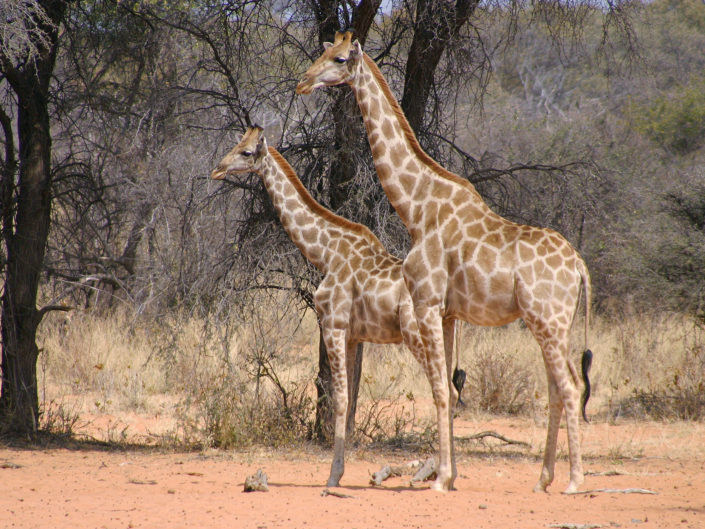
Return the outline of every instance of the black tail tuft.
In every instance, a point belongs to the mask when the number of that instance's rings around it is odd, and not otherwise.
[[[582,415],[585,422],[589,422],[586,413],[586,406],[591,394],[591,387],[589,377],[589,373],[592,363],[593,353],[588,349],[586,349],[583,354],[581,360],[582,375],[585,388],[581,400]]]
[[[462,400],[461,396],[462,390],[466,380],[466,372],[463,370],[456,367],[454,370],[452,378],[452,382],[454,386],[458,392],[458,404],[465,407],[465,404]]]

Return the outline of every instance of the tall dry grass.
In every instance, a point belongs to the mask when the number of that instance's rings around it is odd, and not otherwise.
[[[254,299],[244,315],[226,323],[177,313],[153,321],[122,311],[105,317],[81,311],[50,315],[40,328],[40,398],[46,403],[72,403],[75,413],[168,413],[174,418],[168,435],[179,442],[198,445],[241,446],[257,443],[278,445],[308,438],[315,408],[313,381],[317,371],[318,332],[314,313],[308,312],[302,319],[300,310],[275,297]],[[598,419],[617,420],[621,417],[700,419],[704,417],[705,329],[685,316],[669,314],[647,315],[630,314],[618,319],[596,318],[591,327],[590,346],[594,353],[592,372],[593,394],[587,412]],[[541,420],[546,416],[547,390],[544,369],[538,344],[520,321],[500,328],[484,328],[461,324],[457,333],[458,365],[469,373],[463,395],[466,415],[521,414]],[[413,427],[427,429],[435,421],[430,388],[414,357],[402,346],[366,345],[357,420],[360,439],[377,441],[406,435]],[[572,354],[577,363],[583,348],[582,321],[575,321]]]

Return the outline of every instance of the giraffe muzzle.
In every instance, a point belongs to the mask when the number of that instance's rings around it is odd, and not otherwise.
[[[310,94],[313,90],[313,84],[311,79],[308,75],[304,75],[304,76],[298,84],[296,88],[296,93],[305,95]]]
[[[211,173],[210,177],[214,180],[222,180],[224,179],[226,175],[226,171],[224,169],[216,168]]]

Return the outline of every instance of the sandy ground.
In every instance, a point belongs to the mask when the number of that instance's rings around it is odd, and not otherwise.
[[[281,451],[257,450],[233,452],[174,453],[152,448],[102,448],[90,443],[74,443],[58,448],[21,448],[0,446],[0,528],[303,528],[543,528],[548,527],[705,528],[705,424],[628,422],[614,425],[599,423],[583,426],[583,447],[586,471],[585,494],[566,496],[560,493],[568,482],[568,465],[565,459],[565,431],[560,431],[561,457],[556,469],[556,479],[548,494],[531,492],[539,472],[543,427],[523,418],[485,421],[457,421],[456,436],[461,437],[488,430],[531,444],[531,448],[504,445],[491,437],[482,442],[459,442],[457,490],[444,494],[429,490],[428,484],[409,486],[409,476],[391,477],[380,488],[369,485],[370,474],[387,463],[402,464],[425,454],[351,449],[341,487],[335,490],[350,497],[322,496],[332,454],[316,447]],[[260,468],[268,475],[269,492],[243,493],[244,479]],[[655,494],[598,491],[594,489],[647,489]]]

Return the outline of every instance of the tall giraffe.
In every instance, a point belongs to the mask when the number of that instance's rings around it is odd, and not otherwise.
[[[419,334],[411,298],[403,278],[401,260],[389,254],[374,234],[366,227],[333,214],[313,199],[282,155],[275,149],[267,146],[262,127],[250,127],[241,140],[220,162],[210,175],[214,179],[222,179],[233,173],[257,172],[261,177],[286,232],[302,253],[324,276],[314,295],[315,304],[331,368],[335,421],[334,455],[327,486],[338,486],[344,471],[344,457],[346,418],[351,389],[350,384],[358,343],[367,342],[383,344],[404,343],[427,372],[424,347]]]
[[[448,348],[454,320],[459,319],[478,325],[499,326],[521,317],[541,347],[548,380],[550,413],[542,469],[535,491],[545,491],[553,480],[558,429],[563,407],[566,412],[570,458],[570,480],[566,492],[576,491],[584,479],[580,449],[578,373],[569,356],[569,333],[583,287],[586,299],[585,341],[587,346],[590,291],[590,279],[585,263],[573,247],[559,234],[553,230],[516,224],[494,213],[468,181],[446,170],[422,150],[387,82],[374,62],[361,48],[350,32],[336,34],[334,43],[326,43],[324,52],[307,71],[297,87],[297,93],[307,94],[320,87],[347,83],[352,87],[364,120],[378,177],[390,201],[411,235],[412,247],[403,264],[403,273],[412,298],[419,328],[427,352],[433,393],[437,411],[440,449],[438,476],[432,488],[444,491],[452,489],[456,473],[452,433],[453,410],[458,395],[449,383],[451,366]],[[582,400],[583,417],[589,390],[587,373],[592,355],[587,349],[583,354],[583,379],[586,387]]]

